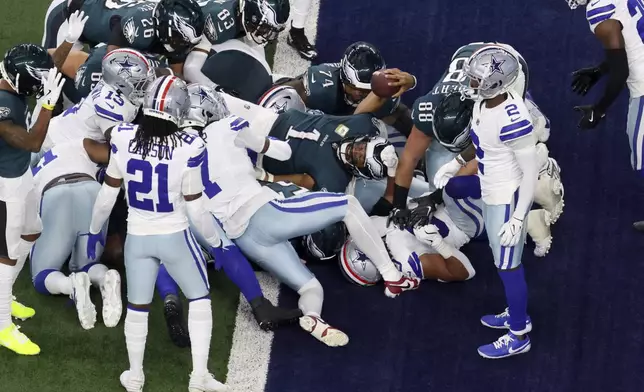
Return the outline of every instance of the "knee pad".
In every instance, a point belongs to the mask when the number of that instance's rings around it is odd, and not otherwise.
[[[52,295],[47,289],[45,283],[47,276],[53,272],[58,272],[54,269],[48,269],[42,271],[38,273],[32,278],[32,282],[36,291],[41,294],[46,295]]]

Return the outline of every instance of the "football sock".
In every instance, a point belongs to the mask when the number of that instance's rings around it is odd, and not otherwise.
[[[294,0],[292,3],[292,13],[291,11],[292,19],[292,27],[298,29],[303,29],[305,25],[306,21],[312,5],[312,0]]]
[[[103,285],[106,273],[107,273],[108,269],[105,265],[98,263],[94,263],[89,266],[89,268],[84,269],[87,273],[93,286],[97,287],[101,287]]]
[[[376,228],[372,223],[369,217],[354,196],[348,196],[348,200],[347,213],[343,221],[346,225],[348,231],[358,248],[373,262],[385,281],[398,281],[402,278],[402,274],[395,266],[391,260],[383,242]]]
[[[17,260],[16,264],[13,268],[13,282],[15,282],[23,268],[25,264],[26,260],[28,256],[28,253],[25,253],[24,256],[19,257]],[[28,243],[27,241],[21,240],[22,241],[26,243]]]
[[[512,270],[498,270],[500,276],[503,282],[505,288],[506,298],[509,310],[510,318],[510,330],[517,335],[523,334],[526,328],[527,316],[527,285],[525,279],[523,266],[522,265],[517,268]]]
[[[5,264],[0,263],[0,330],[3,330],[12,324],[11,315],[12,291],[14,266],[10,266]]]
[[[175,295],[177,298],[179,295],[179,288],[176,282],[172,278],[163,264],[161,264],[158,273],[156,283],[156,289],[163,300],[169,295]]]
[[[216,261],[217,266],[222,266],[226,275],[239,289],[249,303],[254,299],[263,296],[261,288],[252,267],[247,259],[243,255],[237,246],[233,245],[227,247],[226,253],[226,257],[222,257]]]
[[[143,376],[143,361],[146,342],[148,331],[148,312],[143,310],[135,310],[128,307],[126,315],[124,329],[126,344],[130,366],[130,372],[135,376]]]
[[[193,374],[204,375],[208,373],[207,369],[213,323],[212,308],[210,299],[200,299],[189,302],[188,326],[191,343],[191,351],[193,363]]]
[[[299,297],[298,306],[304,315],[320,317],[323,305],[324,295],[323,288],[320,283],[316,278],[313,278],[298,290]]]
[[[71,295],[73,290],[72,283],[70,278],[59,271],[52,271],[45,277],[44,284],[45,288],[49,294],[56,295],[58,294]]]

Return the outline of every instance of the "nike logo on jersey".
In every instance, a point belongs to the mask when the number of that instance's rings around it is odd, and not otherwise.
[[[591,3],[590,4],[591,7],[595,5],[601,1],[602,0],[596,0]]]
[[[311,73],[311,83],[315,83],[316,79],[315,78],[315,74],[313,73]]]

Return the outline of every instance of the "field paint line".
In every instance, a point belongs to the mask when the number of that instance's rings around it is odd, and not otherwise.
[[[263,392],[266,384],[273,337],[273,332],[262,331],[257,324],[252,313],[250,306],[244,297],[240,293],[240,298],[237,313],[228,367],[228,374],[226,383],[236,392]],[[267,272],[256,272],[257,277],[265,297],[273,303],[277,305],[280,289],[280,283]]]
[[[298,76],[305,72],[310,65],[310,61],[301,58],[295,50],[287,44],[287,39],[288,33],[291,27],[290,17],[285,31],[280,34],[276,48],[275,57],[273,67],[273,73],[281,75],[293,77]],[[305,25],[305,32],[311,43],[315,44],[317,36],[318,21],[320,6],[320,0],[312,0],[311,9]]]

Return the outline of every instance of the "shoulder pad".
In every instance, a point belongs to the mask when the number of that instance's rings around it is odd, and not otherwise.
[[[609,19],[613,19],[617,9],[614,0],[595,0],[588,3],[586,11],[586,18],[589,24],[591,31],[594,32],[595,28],[602,22]]]

